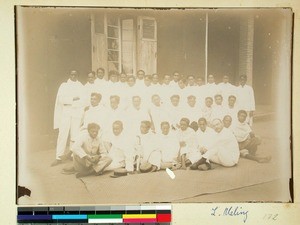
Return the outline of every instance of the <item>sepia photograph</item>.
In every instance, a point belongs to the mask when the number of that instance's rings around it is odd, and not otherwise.
[[[17,107],[17,187],[25,187],[31,194],[17,199],[18,205],[77,204],[121,204],[166,203],[240,202],[292,202],[292,157],[291,140],[291,77],[293,12],[287,8],[132,8],[52,7],[16,6],[15,11]]]

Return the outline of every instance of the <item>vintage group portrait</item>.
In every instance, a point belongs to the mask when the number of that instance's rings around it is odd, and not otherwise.
[[[17,6],[15,10],[17,93],[17,185],[27,187],[31,192],[31,196],[18,198],[18,205],[53,204],[109,204],[236,202],[289,202],[293,201],[291,181],[292,177],[291,120],[291,68],[293,12],[288,8],[211,8],[129,8]]]

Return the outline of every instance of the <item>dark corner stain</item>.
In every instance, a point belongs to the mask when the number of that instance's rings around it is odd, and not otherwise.
[[[30,197],[31,193],[31,192],[32,191],[27,188],[22,186],[18,186],[17,193],[17,198],[19,199],[21,197],[26,195]]]

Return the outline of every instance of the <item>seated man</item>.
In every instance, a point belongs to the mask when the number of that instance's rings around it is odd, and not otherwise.
[[[203,116],[206,120],[208,122],[208,126],[210,126],[211,118],[212,111],[213,99],[212,97],[206,97],[205,100],[205,104],[203,108],[202,106],[202,110]]]
[[[223,119],[223,123],[225,128],[231,129],[232,121],[232,117],[229,115],[225,115]]]
[[[168,168],[174,170],[180,167],[179,158],[179,150],[180,148],[179,141],[174,131],[170,130],[170,126],[169,122],[165,122],[167,121],[161,123],[161,134],[159,134],[159,147],[161,151],[161,169],[165,169]]]
[[[63,171],[66,172],[78,172],[75,177],[79,178],[93,174],[97,175],[101,175],[105,168],[111,164],[112,160],[111,158],[107,156],[107,153],[104,148],[102,141],[101,135],[99,132],[100,128],[99,124],[91,123],[87,125],[87,132],[85,129],[76,139],[72,149],[73,155],[73,168],[64,168]]]
[[[180,151],[181,167],[182,169],[186,169],[187,165],[197,162],[201,157],[200,151],[198,151],[197,146],[195,131],[191,128],[189,127],[190,123],[189,119],[183,117],[180,121],[180,128],[178,131],[178,136],[180,147]]]
[[[226,167],[230,167],[235,166],[238,162],[240,154],[238,144],[234,136],[230,130],[224,128],[222,121],[219,119],[215,119],[212,121],[212,125],[215,132],[212,139],[212,143],[206,148],[201,148],[202,158],[191,166],[191,169],[195,169],[206,170],[211,169],[210,161],[215,163]]]
[[[96,123],[97,124],[103,128],[106,122],[107,118],[107,112],[106,108],[100,105],[100,102],[102,98],[102,95],[98,93],[92,93],[90,97],[90,106],[86,107],[86,108],[83,119],[83,124],[81,128],[81,130],[84,129],[86,129],[88,124],[92,123]]]
[[[125,169],[129,172],[133,172],[134,168],[133,166],[134,160],[134,140],[123,131],[123,122],[119,121],[115,121],[112,125],[112,133],[108,134],[104,141],[104,145],[107,151],[108,151],[108,155],[112,158],[113,162],[112,163],[112,167],[125,167]]]
[[[222,120],[227,113],[226,108],[222,105],[223,99],[222,95],[218,94],[216,96],[215,94],[214,101],[215,99],[215,104],[212,108],[211,118],[210,118],[211,120],[215,119],[219,119]]]
[[[207,149],[210,144],[212,143],[214,136],[214,130],[211,128],[207,126],[207,122],[205,118],[204,119],[203,117],[198,120],[198,126],[199,128],[197,132],[196,131],[196,135],[198,146],[198,150],[199,148],[200,152],[204,149]],[[193,169],[192,167],[191,169]]]
[[[157,140],[157,136],[151,131],[150,132],[151,122],[149,121],[142,121],[140,127],[140,134],[136,137],[138,137],[138,142],[136,145],[137,154],[140,159],[140,166],[138,162],[137,165],[137,171],[139,168],[141,172],[152,172],[156,171],[160,169],[161,155],[161,151],[160,153]],[[150,171],[142,171],[146,164],[151,164],[151,169],[148,170]]]
[[[169,121],[171,120],[170,115],[170,111],[169,113],[165,106],[166,105],[162,105],[160,96],[155,94],[155,95],[152,96],[152,103],[149,110],[151,120],[152,124],[152,129],[154,132],[155,133],[159,133],[160,131],[160,126],[161,122],[165,121]]]
[[[259,144],[261,144],[261,140],[257,137],[255,137],[255,135],[252,131],[252,130],[250,126],[246,121],[248,113],[244,110],[240,110],[238,113],[238,121],[234,127],[232,129],[235,136],[238,142],[239,148],[241,151],[241,156],[248,159],[256,161],[260,163],[265,163],[270,161],[271,157],[270,156],[266,157],[260,157],[256,156],[257,149]]]

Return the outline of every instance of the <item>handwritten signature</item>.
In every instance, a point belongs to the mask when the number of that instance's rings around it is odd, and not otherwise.
[[[238,206],[234,206],[226,207],[223,209],[217,206],[211,209],[211,216],[227,216],[238,217],[238,216],[243,218],[243,222],[245,223],[246,222],[248,218],[248,214],[249,212],[248,210],[244,210],[242,207]]]

